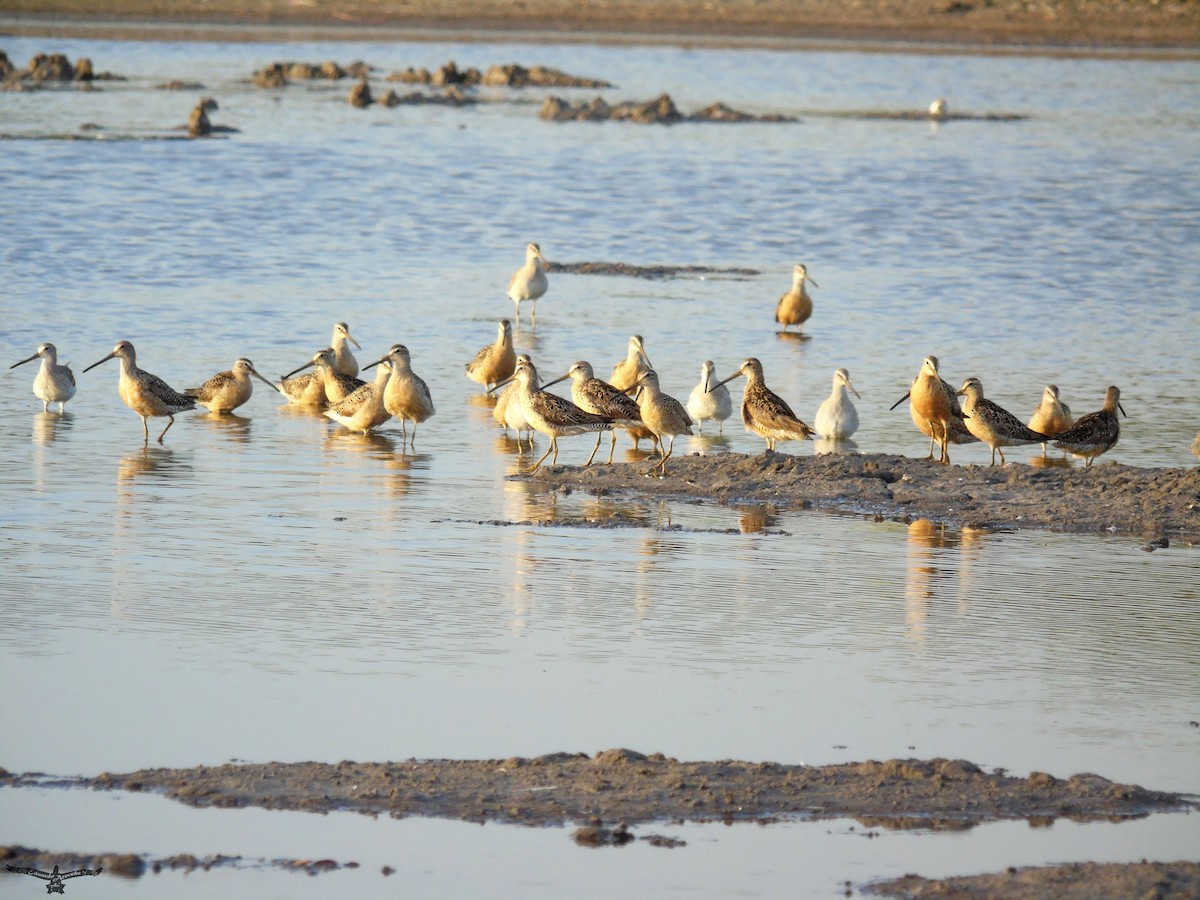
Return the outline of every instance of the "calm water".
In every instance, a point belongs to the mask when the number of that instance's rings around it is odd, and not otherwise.
[[[94,93],[0,94],[0,134],[66,134],[91,121],[116,134],[144,134],[185,121],[196,96],[150,89],[168,78],[202,81],[222,105],[213,121],[243,129],[227,141],[0,142],[0,281],[5,366],[52,339],[78,372],[130,338],[144,367],[183,388],[247,355],[267,374],[301,365],[344,318],[372,360],[396,340],[406,343],[439,408],[406,454],[395,429],[365,439],[283,406],[263,389],[234,419],[182,416],[162,446],[142,447],[139,420],[117,400],[115,362],[85,375],[67,416],[43,415],[29,391],[34,366],[0,370],[0,680],[7,687],[0,766],[68,774],[225,761],[499,756],[626,746],[688,758],[732,757],[820,763],[906,755],[962,757],[1021,773],[1090,771],[1163,789],[1200,792],[1200,557],[1187,545],[1147,555],[1131,538],[982,533],[771,509],[566,496],[504,478],[528,460],[502,439],[461,367],[513,311],[503,289],[531,239],[552,259],[757,267],[761,277],[657,282],[559,275],[518,342],[552,376],[583,357],[604,374],[640,332],[668,391],[686,398],[706,357],[726,375],[748,354],[762,358],[769,382],[809,418],[844,364],[862,393],[859,448],[923,456],[927,444],[893,403],[931,352],[951,381],[978,374],[991,396],[1025,417],[1051,380],[1078,413],[1098,407],[1105,384],[1120,384],[1129,416],[1112,459],[1138,465],[1194,465],[1186,446],[1200,424],[1200,214],[1200,65],[1174,63],[501,45],[245,45],[20,41],[0,42],[14,61],[55,49],[132,78]],[[207,816],[146,797],[123,800],[27,791],[0,796],[0,840],[84,849],[356,857],[376,868],[345,883],[359,895],[421,885],[417,893],[557,894],[588,879],[628,894],[630,870],[647,897],[682,891],[776,895],[804,869],[813,896],[884,874],[972,872],[1041,861],[1182,856],[1197,841],[1194,815],[1121,826],[991,826],[968,835],[894,835],[863,841],[842,822],[765,829],[680,827],[689,849],[591,854],[550,832],[238,812],[210,827],[229,843],[194,838]],[[350,109],[346,83],[261,92],[244,79],[273,59],[330,59],[381,67],[542,63],[617,83],[610,100],[670,94],[685,111],[719,100],[743,109],[803,115],[801,125],[656,128],[539,122],[540,91],[487,91],[474,109]],[[823,118],[819,111],[923,108],[936,95],[960,111],[1029,113],[1029,122],[928,124]],[[820,284],[806,342],[776,337],[773,305],[801,259]],[[180,879],[195,896],[327,890],[332,882],[240,873]],[[762,443],[731,423],[723,439],[681,442],[676,449],[757,452]],[[448,839],[474,862],[395,855],[383,847],[430,847]],[[564,440],[561,462],[581,463],[591,441]],[[534,873],[493,861],[532,855],[548,865]],[[956,462],[987,462],[986,449],[957,449]],[[376,877],[384,862],[401,868],[401,883]],[[150,892],[109,879],[105,892]],[[151,841],[131,821],[159,823]],[[586,518],[629,527],[577,528]]]

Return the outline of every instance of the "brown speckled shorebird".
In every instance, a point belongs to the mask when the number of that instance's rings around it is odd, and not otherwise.
[[[513,398],[520,402],[526,419],[532,428],[550,437],[551,443],[545,454],[537,461],[527,474],[535,473],[545,459],[553,452],[552,464],[556,464],[557,454],[557,442],[559,437],[607,430],[613,427],[612,418],[585,412],[573,403],[537,387],[539,381],[535,366],[524,355],[517,365],[512,380],[518,394]]]
[[[692,390],[687,403],[687,411],[697,425],[699,432],[703,433],[703,421],[718,421],[720,434],[723,434],[723,423],[732,415],[732,401],[728,388],[722,385],[711,390],[715,376],[715,366],[711,360],[705,360],[702,364],[700,381]]]
[[[416,426],[432,416],[435,410],[429,389],[425,381],[412,371],[410,351],[403,344],[393,344],[386,358],[393,368],[393,376],[387,381],[384,393],[384,405],[387,412],[402,422],[402,443],[408,439],[406,424],[410,420],[414,423],[411,444],[415,450]]]
[[[660,475],[666,475],[666,463],[672,454],[675,436],[682,434],[691,435],[692,420],[680,402],[661,391],[657,373],[652,369],[642,373],[638,380],[639,391],[637,397],[643,424],[655,436],[662,451],[660,461],[651,471],[657,470]]]
[[[610,384],[595,377],[593,367],[587,361],[576,361],[564,376],[545,385],[546,389],[568,378],[572,379],[572,401],[580,408],[587,412],[611,418],[615,426],[627,428],[642,427],[642,420],[639,404],[627,395]],[[615,449],[616,433],[615,428],[611,430],[610,454],[607,463],[611,465]],[[590,465],[601,444],[603,432],[597,435],[597,443],[584,466]]]
[[[995,465],[995,453],[999,452],[1002,465],[1006,463],[1002,447],[1043,442],[1049,437],[1024,425],[1017,417],[984,396],[981,381],[975,377],[967,377],[956,395],[966,397],[962,407],[966,426],[972,435],[990,447],[992,452],[991,465]]]
[[[148,443],[148,418],[168,416],[168,423],[157,440],[161,444],[165,435],[174,422],[174,415],[195,408],[195,400],[176,391],[158,377],[139,368],[136,363],[136,352],[132,343],[123,340],[117,344],[113,352],[85,369],[84,373],[115,357],[121,360],[121,366],[118,390],[121,400],[142,419],[145,439]]]
[[[307,399],[291,401],[323,406],[339,402],[352,394],[364,385],[365,381],[335,370],[336,352],[331,348],[327,348],[316,353],[309,362],[288,373],[281,379],[281,391],[291,399],[288,386],[299,379],[291,379],[295,374],[309,368],[316,367],[313,377],[321,389],[321,395],[316,401]]]
[[[783,326],[785,332],[790,325],[800,326],[809,319],[813,310],[812,300],[806,290],[805,283],[811,283],[815,288],[820,286],[809,276],[805,265],[797,264],[793,270],[793,283],[791,289],[780,297],[777,305],[776,316],[777,323]]]
[[[955,390],[939,376],[938,361],[935,356],[928,356],[923,361],[921,371],[914,380],[909,392],[893,405],[892,410],[906,399],[910,399],[910,413],[914,422],[922,432],[932,437],[929,458],[932,459],[932,445],[936,442],[940,448],[939,462],[949,465],[948,444],[969,442],[962,438],[962,433],[970,436],[972,440],[977,440],[967,429]]]
[[[643,337],[639,335],[632,335],[629,340],[626,359],[615,366],[608,382],[617,390],[628,393],[637,383],[642,373],[651,369],[652,365],[644,349]]]
[[[76,394],[76,384],[74,375],[68,364],[58,364],[56,346],[50,343],[41,343],[35,354],[12,365],[11,369],[40,358],[42,362],[33,383],[32,392],[44,403],[44,412],[48,412],[50,403],[59,402],[59,412],[65,412],[65,403]]]
[[[494,343],[480,349],[473,360],[465,365],[466,375],[472,380],[485,386],[486,391],[491,392],[496,386],[512,377],[515,371],[516,359],[512,336],[512,325],[508,319],[499,321],[497,337]]]
[[[1108,451],[1119,441],[1119,423],[1117,411],[1127,416],[1120,402],[1120,390],[1115,386],[1108,386],[1102,409],[1082,416],[1072,427],[1057,435],[1053,443],[1055,447],[1086,459],[1085,468],[1090,468],[1094,458]]]
[[[1058,386],[1051,384],[1045,387],[1040,401],[1028,423],[1029,428],[1052,437],[1071,427],[1074,421],[1068,406],[1060,400]],[[1046,457],[1047,443],[1042,442],[1042,456]]]
[[[359,366],[354,356],[346,344],[351,343],[361,351],[361,346],[351,335],[346,322],[337,322],[332,330],[331,347],[334,352],[333,371],[356,379],[359,372]]]
[[[815,431],[796,417],[789,405],[766,386],[760,361],[755,358],[747,358],[742,364],[738,371],[718,384],[724,384],[740,376],[745,376],[746,380],[741,407],[742,418],[747,431],[758,435],[766,440],[768,449],[774,451],[776,441],[797,440],[811,440]]]
[[[392,418],[384,404],[384,397],[387,384],[393,373],[393,369],[387,357],[370,364],[379,368],[373,382],[364,384],[351,394],[339,401],[331,403],[323,414],[349,430],[365,434]]]
[[[251,377],[257,378],[275,390],[276,386],[259,374],[250,360],[246,358],[238,358],[230,370],[220,372],[210,378],[199,387],[186,389],[183,393],[214,413],[221,414],[229,413],[246,403],[250,399],[253,389]]]
[[[536,327],[536,301],[548,291],[548,280],[545,270],[545,259],[537,243],[529,243],[526,248],[526,261],[511,277],[507,290],[507,295],[516,304],[516,319],[518,330],[520,325],[520,302],[527,300],[531,301],[531,326]]]

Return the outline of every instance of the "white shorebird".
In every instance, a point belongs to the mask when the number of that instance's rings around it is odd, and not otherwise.
[[[57,363],[57,351],[55,345],[50,343],[41,343],[35,354],[12,365],[11,369],[40,358],[42,361],[32,386],[33,394],[43,401],[45,412],[49,412],[49,403],[59,403],[60,412],[65,412],[65,403],[76,394],[76,383],[74,375],[68,364]]]
[[[337,322],[332,330],[331,347],[334,352],[333,370],[339,373],[354,378],[358,376],[359,368],[357,361],[346,344],[351,343],[357,348],[361,350],[361,346],[351,335],[346,322]]]
[[[702,434],[704,421],[718,421],[720,434],[723,434],[723,423],[732,415],[732,400],[728,388],[722,385],[710,391],[716,368],[711,360],[705,360],[702,365],[700,382],[692,389],[686,408],[688,413],[695,422]]]
[[[518,390],[511,382],[508,386],[496,392],[497,401],[493,411],[494,418],[505,430],[512,429],[516,432],[519,451],[522,444],[522,432],[528,431],[531,451],[533,446],[533,429],[525,417],[523,406],[517,396]],[[517,364],[523,360],[527,364],[532,364],[529,355],[522,354],[516,357]]]
[[[816,431],[826,440],[844,440],[850,438],[859,428],[859,418],[855,407],[849,396],[850,391],[861,400],[860,395],[851,383],[848,371],[844,368],[839,368],[834,372],[831,395],[820,406],[816,414],[814,425]]]
[[[231,370],[220,372],[210,378],[199,387],[186,389],[183,393],[214,413],[222,414],[231,412],[248,401],[252,394],[253,387],[251,377],[257,378],[275,390],[280,390],[274,384],[259,374],[250,360],[246,358],[239,358],[233,365]]]
[[[168,416],[168,423],[157,440],[161,444],[165,435],[174,422],[174,415],[195,408],[195,400],[176,391],[158,377],[139,368],[136,363],[136,352],[132,343],[123,340],[117,344],[112,353],[82,371],[86,372],[115,357],[121,360],[121,365],[118,389],[121,400],[142,419],[145,439],[148,443],[148,418]]]
[[[516,304],[516,321],[518,329],[520,324],[520,305],[523,300],[531,301],[531,325],[536,328],[536,301],[548,291],[548,280],[545,269],[546,261],[537,243],[528,243],[525,262],[511,277],[507,290],[507,295]]]

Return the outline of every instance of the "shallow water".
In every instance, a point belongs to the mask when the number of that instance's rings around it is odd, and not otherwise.
[[[503,439],[460,368],[513,311],[502,290],[531,239],[552,259],[758,267],[759,278],[655,281],[559,275],[517,342],[553,377],[584,357],[603,375],[639,332],[669,391],[685,399],[707,357],[726,375],[748,354],[762,358],[769,382],[809,418],[843,364],[862,393],[860,450],[925,454],[904,409],[887,412],[930,352],[951,381],[978,374],[991,397],[1026,417],[1050,380],[1077,413],[1098,407],[1105,384],[1119,384],[1129,416],[1110,459],[1137,465],[1194,465],[1186,447],[1200,422],[1197,176],[1200,65],[1181,63],[501,45],[249,45],[18,41],[0,42],[14,60],[57,49],[133,79],[92,93],[0,94],[0,134],[67,134],[89,120],[122,135],[183,123],[196,96],[150,89],[169,77],[203,81],[239,135],[205,142],[8,140],[0,144],[0,264],[8,365],[52,339],[78,372],[130,338],[144,367],[185,388],[246,354],[267,374],[293,369],[325,343],[334,320],[348,320],[368,362],[394,341],[406,342],[439,407],[407,454],[391,426],[370,439],[351,435],[259,391],[237,418],[183,415],[161,445],[142,446],[138,419],[117,401],[115,362],[85,374],[65,417],[37,412],[30,365],[0,374],[0,604],[0,680],[6,687],[2,766],[67,774],[248,759],[491,757],[625,746],[681,757],[827,762],[909,755],[962,757],[1015,771],[1095,772],[1161,789],[1200,791],[1196,696],[1200,696],[1200,559],[1190,546],[1146,554],[1132,538],[984,533],[773,509],[560,495],[504,477],[532,460]],[[616,82],[610,100],[669,93],[685,111],[719,100],[759,113],[922,108],[940,94],[958,111],[1029,113],[1029,122],[928,124],[807,117],[800,125],[648,127],[542,123],[534,117],[544,91],[485,91],[477,108],[350,109],[346,82],[261,92],[243,80],[273,59],[327,60],[399,67],[537,62]],[[799,259],[820,283],[807,340],[777,337],[772,310]],[[757,452],[762,443],[731,422],[723,438],[682,439],[676,450]],[[997,825],[972,871],[1017,861],[1017,829]],[[931,873],[952,836],[929,835],[909,850],[907,868]],[[891,871],[868,849],[845,856],[855,881]],[[1103,840],[1083,837],[1060,858],[1116,858]],[[489,854],[535,839],[488,828]],[[581,463],[591,439],[564,440],[560,462]],[[78,837],[72,849],[149,850]],[[747,827],[738,854],[769,853]],[[979,446],[952,451],[956,462],[987,462]],[[196,890],[226,890],[231,876],[209,875]],[[567,847],[568,872],[595,857]],[[428,837],[451,825],[403,823]],[[9,840],[31,840],[4,815]],[[202,852],[181,837],[166,852]],[[587,519],[630,527],[576,528]]]

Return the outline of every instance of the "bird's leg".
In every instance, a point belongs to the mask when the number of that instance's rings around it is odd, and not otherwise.
[[[532,474],[537,471],[540,466],[547,456],[550,455],[551,451],[556,449],[556,444],[554,439],[552,438],[551,446],[548,448],[546,452],[529,471],[527,474]],[[532,446],[532,439],[531,444]]]
[[[173,416],[168,416],[169,421],[166,427],[160,435],[158,439],[158,443],[163,443],[163,438],[174,422]]]
[[[607,463],[608,465],[612,464],[615,451],[616,434],[614,429],[610,432],[612,438],[610,448],[610,452]]]
[[[1001,447],[997,447],[1000,457],[1001,461],[1001,465],[1006,465],[1006,460],[1003,453],[1003,449]]]
[[[552,436],[552,448],[554,452],[552,460],[552,465],[557,465],[557,454],[558,450],[557,441],[557,435]]]
[[[597,451],[598,451],[603,434],[602,430],[598,435],[596,443],[591,455],[585,463],[584,467],[590,466]]]
[[[144,433],[144,443],[148,443],[148,431],[147,418],[143,416],[142,418]]]

